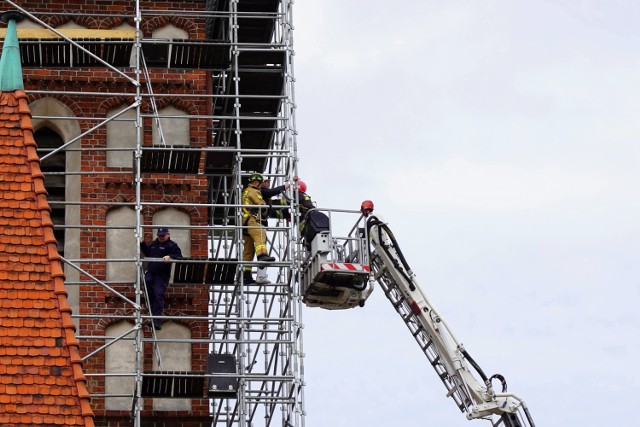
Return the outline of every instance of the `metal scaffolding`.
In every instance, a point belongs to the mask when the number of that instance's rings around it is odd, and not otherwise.
[[[129,420],[133,426],[152,425],[165,417],[214,426],[304,426],[299,224],[294,214],[289,222],[274,217],[267,225],[268,249],[277,260],[269,266],[271,284],[244,284],[243,268],[260,266],[259,261],[243,261],[242,193],[248,174],[258,170],[275,185],[294,182],[297,171],[294,86],[292,0],[188,0],[166,3],[138,0],[112,3],[113,10],[95,7],[72,12],[28,1],[18,4],[5,0],[5,8],[20,10],[34,26],[18,28],[26,91],[33,107],[33,122],[61,254],[66,262],[66,287],[76,300],[73,312],[98,426]],[[138,243],[157,227],[168,227],[188,237],[190,255],[174,262],[168,297],[169,308],[162,317],[166,324],[182,325],[191,332],[188,336],[174,335],[169,327],[157,332],[149,323],[155,319],[147,308],[144,280],[144,259]],[[106,143],[111,125],[132,126],[136,144],[127,146]],[[163,222],[172,217],[153,215],[169,208],[187,214],[189,222]],[[295,211],[297,194],[292,187],[285,191],[283,210]],[[151,30],[165,26],[181,29],[187,37],[156,35]],[[134,214],[127,220],[112,221],[105,215],[122,207]],[[182,357],[186,347],[191,359],[186,369],[176,369],[168,360]],[[179,144],[171,139],[186,121],[190,137]],[[52,109],[54,101],[84,115],[60,113],[64,108]],[[128,159],[128,165],[108,163],[113,156]],[[116,323],[126,326],[115,333],[107,328]],[[176,104],[182,111],[179,115],[165,108]],[[125,105],[120,110],[106,115],[117,106],[115,100]],[[171,401],[188,401],[187,406],[173,406]],[[92,28],[90,22],[112,23]],[[111,350],[119,346],[130,348],[124,352]],[[124,354],[131,359],[111,362]],[[131,387],[111,387],[119,381]],[[108,249],[122,244],[122,251]],[[156,405],[154,399],[170,403]]]

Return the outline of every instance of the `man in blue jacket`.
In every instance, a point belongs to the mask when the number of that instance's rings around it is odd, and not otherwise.
[[[145,280],[151,312],[153,316],[162,316],[164,307],[164,298],[170,277],[171,271],[171,265],[170,260],[182,258],[181,250],[177,243],[170,239],[170,233],[168,228],[162,227],[157,230],[157,238],[152,241],[150,236],[140,243],[140,248],[145,257],[152,258],[161,258],[163,261],[148,261],[145,273]],[[153,319],[153,325],[156,330],[160,330],[162,326],[162,319]]]

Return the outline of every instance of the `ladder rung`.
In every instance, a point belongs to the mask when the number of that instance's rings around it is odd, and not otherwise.
[[[391,302],[395,309],[396,308],[400,307],[405,300],[404,298],[400,299],[395,302]]]
[[[440,365],[440,356],[438,353],[435,358],[431,361],[432,366]]]
[[[400,313],[400,314],[402,318],[405,322],[406,324],[410,323],[412,318],[413,318],[413,313],[408,313],[404,314]]]

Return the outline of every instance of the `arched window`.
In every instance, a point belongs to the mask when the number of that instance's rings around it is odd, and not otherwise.
[[[122,339],[109,345],[105,350],[105,394],[109,395],[116,394],[127,394],[132,396],[134,391],[135,378],[131,375],[126,376],[122,374],[131,374],[135,369],[135,364],[136,356],[134,343],[131,341],[135,335],[132,333],[128,335],[128,339]],[[105,406],[107,410],[131,410],[132,397],[109,397],[105,399]],[[108,327],[105,332],[105,336],[115,337],[119,336],[132,329],[132,324],[126,321],[122,321]],[[121,374],[119,375],[109,376],[109,374]]]
[[[190,145],[190,126],[189,119],[183,118],[187,113],[172,106],[167,106],[159,111],[160,120],[160,129],[157,125],[157,121],[153,120],[152,140],[154,145],[161,145],[160,130],[161,129],[165,145]]]
[[[106,232],[106,259],[127,259],[134,260],[136,255],[136,250],[137,243],[134,237],[135,213],[134,210],[128,207],[121,207],[108,211],[106,218],[107,229]],[[135,264],[132,262],[106,262],[106,278],[108,282],[123,283],[135,283],[136,277]]]
[[[50,160],[46,159],[41,165],[45,175],[45,183],[52,199],[55,190],[59,198],[62,191],[66,206],[56,206],[50,202],[52,209],[64,208],[64,212],[58,211],[52,212],[52,220],[59,230],[57,236],[60,251],[67,259],[75,259],[80,258],[80,228],[72,227],[64,229],[63,225],[76,225],[81,224],[80,206],[76,202],[80,201],[80,179],[74,174],[81,170],[80,140],[77,140],[63,150],[64,163],[60,158]],[[41,151],[38,155],[42,157],[48,149],[43,148],[48,144],[58,147],[71,141],[78,137],[81,133],[79,122],[71,109],[59,100],[49,97],[43,97],[29,104],[29,108],[33,116],[32,123],[34,130],[34,137]],[[79,283],[79,272],[75,269],[65,265],[64,271],[66,280],[69,303],[75,313],[79,312],[79,287],[74,285]],[[47,174],[46,169],[48,161],[53,161],[59,169],[63,164],[66,175],[57,175],[52,172],[48,174],[55,183],[51,182],[47,183]],[[54,189],[56,185],[63,185],[64,190]]]
[[[152,33],[152,38],[173,39],[185,39],[189,38],[188,33],[184,30],[177,27],[171,24],[166,25],[166,26],[155,29]]]
[[[167,341],[158,343],[158,348],[160,356],[160,364],[155,351],[153,357],[153,369],[157,371],[190,371],[192,366],[191,361],[191,344],[187,342],[173,342]],[[166,339],[180,341],[185,341],[191,338],[191,331],[186,327],[177,323],[169,321],[164,323],[162,330],[156,332],[159,339]],[[187,411],[191,410],[191,400],[170,398],[166,399],[158,398],[153,399],[153,409],[156,411]]]
[[[47,199],[52,210],[50,215],[53,223],[58,226],[53,231],[57,241],[58,252],[64,257],[65,228],[58,228],[65,224],[65,187],[66,153],[64,150],[60,150],[50,155],[54,150],[62,146],[64,142],[61,136],[53,130],[47,127],[44,127],[35,132],[34,137],[37,144],[37,151],[40,158],[48,155],[48,157],[41,161],[40,167],[44,175],[44,183],[48,194]]]
[[[128,106],[123,105],[108,111],[107,114],[108,119],[117,115],[119,116],[107,123],[106,127],[107,137],[107,167],[119,167],[132,168],[133,164],[133,151],[136,146],[136,129],[135,125],[136,111],[131,109],[119,115],[118,114]]]
[[[58,29],[86,29],[87,27],[77,24],[75,21],[71,20],[69,20],[69,21],[55,28]]]
[[[30,20],[31,19],[26,18],[16,24],[17,29],[36,28],[38,29],[43,28],[40,24]]]

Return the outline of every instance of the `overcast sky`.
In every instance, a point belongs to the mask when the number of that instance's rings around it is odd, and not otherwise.
[[[637,361],[640,350],[640,203],[638,196],[640,149],[640,2],[633,0],[546,0],[437,1],[323,0],[295,2],[295,71],[300,175],[320,207],[358,209],[362,199],[372,199],[396,236],[423,289],[485,372],[504,374],[511,390],[525,399],[538,427],[567,426],[640,426],[634,411],[640,384]],[[490,425],[484,421],[466,421],[401,320],[378,287],[364,308],[338,312],[307,308],[304,313],[306,427],[429,425],[443,427]]]

